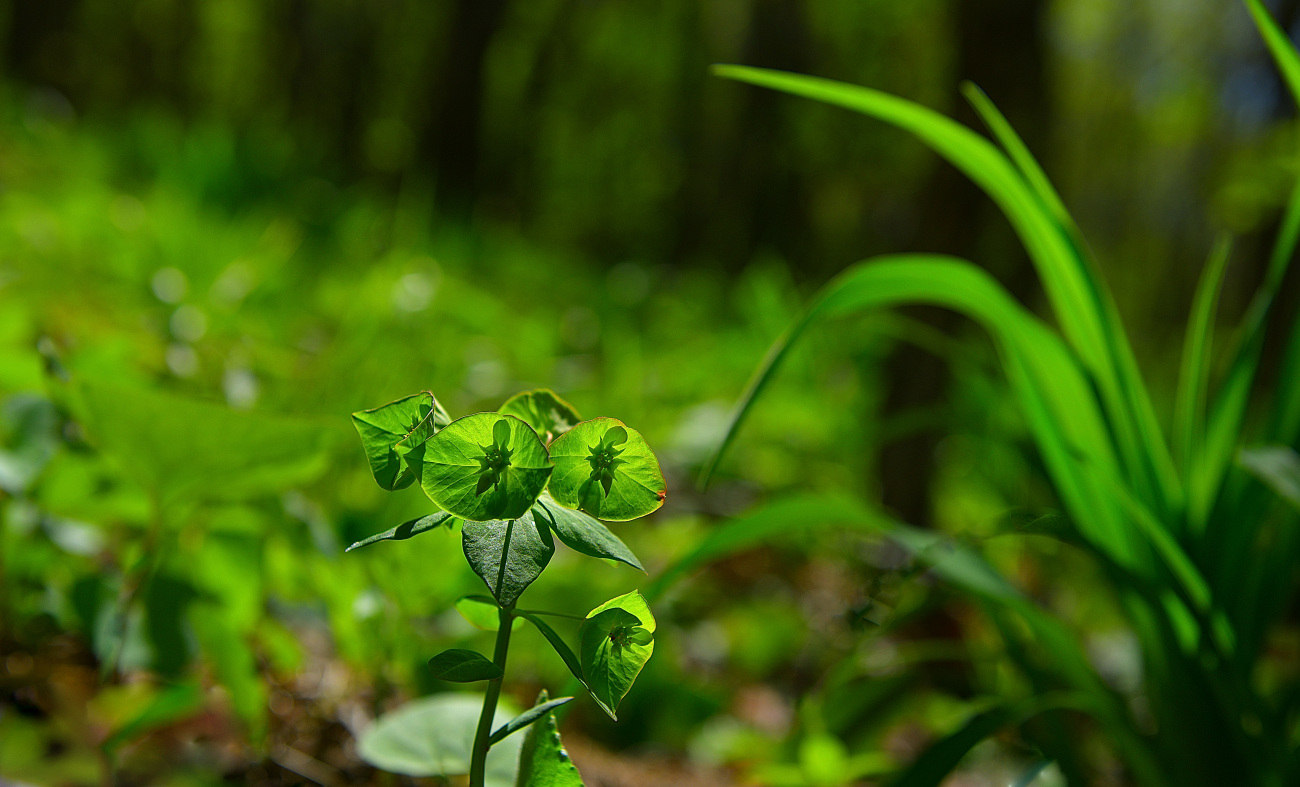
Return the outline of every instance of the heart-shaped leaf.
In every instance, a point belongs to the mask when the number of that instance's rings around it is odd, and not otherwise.
[[[519,767],[515,787],[583,787],[583,782],[561,741],[553,711],[554,705],[572,698],[548,702],[548,694],[544,689],[538,696],[534,711],[540,708],[546,708],[541,721],[529,727],[522,741],[519,757]]]
[[[505,402],[499,410],[501,414],[514,415],[529,424],[548,443],[580,422],[581,418],[573,406],[549,389],[538,389],[517,394]]]
[[[428,663],[428,667],[435,678],[446,681],[457,682],[473,682],[500,678],[504,674],[501,667],[475,651],[464,649],[449,649],[431,658]]]
[[[661,507],[666,493],[666,483],[655,456],[646,442],[637,431],[612,418],[597,418],[579,424],[555,440],[549,447],[555,470],[549,484],[550,494],[559,505],[572,509],[580,509],[599,519],[610,521],[628,521],[648,514]]]
[[[354,543],[344,551],[349,552],[381,541],[392,540],[405,540],[437,528],[445,526],[450,527],[455,520],[451,514],[440,511],[423,517],[406,522],[391,529]]]
[[[480,694],[453,693],[435,695],[412,701],[383,716],[359,735],[357,752],[365,762],[387,771],[412,776],[452,776],[468,773],[476,728],[484,697]],[[485,785],[491,787],[507,787],[514,784],[521,738],[506,739],[489,751]],[[515,713],[503,699],[494,717],[494,724],[505,724]]]
[[[615,720],[617,707],[628,692],[643,667],[653,653],[655,621],[643,597],[636,590],[611,600],[589,612],[580,635],[580,659],[586,686],[598,704]]]
[[[352,413],[352,420],[359,434],[375,480],[384,489],[392,491],[407,487],[416,479],[416,471],[407,460],[407,456],[439,429],[451,422],[450,418],[431,392],[421,392],[373,409]]]
[[[543,521],[571,549],[588,556],[617,560],[639,570],[644,571],[638,559],[624,543],[599,521],[582,512],[559,505],[548,494],[543,493],[533,508],[534,517]]]
[[[519,519],[528,511],[545,486],[553,468],[544,445],[531,426],[516,417],[489,413],[480,413],[458,419],[440,430],[423,445],[421,485],[428,496],[441,508],[467,520],[480,521]]]
[[[498,603],[504,607],[511,608],[522,592],[540,575],[554,553],[554,542],[547,528],[535,521],[531,512],[518,519],[511,521],[465,521],[462,538],[464,552],[473,570],[485,583]]]

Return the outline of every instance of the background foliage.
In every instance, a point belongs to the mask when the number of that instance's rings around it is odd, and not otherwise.
[[[1059,543],[993,537],[1058,506],[987,338],[962,319],[921,308],[867,316],[809,334],[765,395],[706,495],[692,486],[752,368],[814,290],[848,263],[883,252],[943,252],[974,259],[1040,314],[1045,301],[1028,259],[996,206],[918,143],[881,123],[712,78],[706,66],[721,61],[791,69],[884,89],[976,124],[957,87],[972,78],[994,99],[1042,162],[1094,249],[1157,403],[1171,403],[1196,277],[1218,231],[1238,236],[1220,300],[1220,347],[1264,274],[1272,232],[1295,177],[1293,112],[1244,8],[1234,2],[669,0],[665,2],[211,2],[60,0],[0,8],[0,445],[2,545],[0,775],[35,783],[92,784],[114,769],[126,783],[359,783],[382,778],[358,759],[353,735],[406,698],[450,690],[423,667],[431,653],[491,641],[450,609],[455,598],[483,590],[445,533],[343,555],[346,545],[428,512],[418,488],[385,495],[372,483],[346,414],[428,387],[456,414],[492,409],[511,391],[549,385],[587,414],[614,414],[643,433],[664,462],[669,501],[651,520],[615,529],[644,561],[649,579],[563,551],[525,599],[583,609],[638,585],[648,589],[659,623],[657,651],[612,725],[589,700],[574,702],[563,735],[588,783],[841,784],[893,771],[982,711],[1007,672],[999,629],[888,541],[824,526],[846,518],[830,509],[778,511],[731,545],[719,525],[786,491],[877,501],[906,522],[976,541],[1017,586],[1067,623],[1104,679],[1143,713],[1141,654],[1095,561]],[[532,629],[520,630],[512,663],[527,683],[514,702],[525,708],[542,686],[559,695],[568,673]],[[1040,761],[1017,736],[1006,733],[964,759],[960,779],[1010,781]],[[1132,780],[1100,728],[1076,721],[1087,772],[1102,784]],[[1290,608],[1268,645],[1273,685],[1294,679],[1300,640]],[[1293,271],[1276,308],[1282,325],[1297,311]],[[1264,349],[1264,396],[1282,347],[1270,339]],[[1287,28],[1295,5],[1273,8]]]

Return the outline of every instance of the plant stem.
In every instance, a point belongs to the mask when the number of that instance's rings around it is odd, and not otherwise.
[[[489,681],[474,740],[469,777],[469,787],[484,787],[486,758],[491,745],[490,736],[503,680],[513,619],[512,611],[514,602],[508,605],[498,605],[498,627],[493,660],[503,673],[501,677]],[[494,596],[498,595],[503,587],[514,522],[510,521],[506,527]]]
[[[502,686],[503,676],[489,681],[483,707],[478,724],[473,747],[469,778],[469,787],[484,787],[486,758],[490,747],[490,737],[496,709]],[[509,609],[502,607],[499,611],[499,623],[494,653],[494,663],[504,671],[506,662],[513,619]]]

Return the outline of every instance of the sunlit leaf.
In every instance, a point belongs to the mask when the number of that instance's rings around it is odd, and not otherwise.
[[[464,649],[448,649],[431,658],[427,664],[432,676],[440,680],[455,682],[473,682],[491,680],[502,677],[504,673],[500,666],[475,651]]]
[[[480,413],[458,419],[439,431],[425,443],[421,479],[423,490],[441,508],[467,520],[480,521],[517,519],[526,513],[545,487],[553,469],[545,447],[532,427],[514,416],[504,416],[493,413]]]
[[[513,396],[502,405],[498,412],[504,415],[513,415],[528,423],[548,443],[578,424],[582,420],[574,407],[549,389],[538,389],[532,391],[522,392]]]
[[[421,392],[370,410],[353,413],[352,420],[359,434],[375,480],[383,488],[391,491],[407,487],[417,479],[415,473],[405,457],[440,428],[448,424],[450,417],[430,392]]]
[[[588,689],[600,707],[615,719],[618,706],[653,653],[655,621],[643,597],[636,590],[628,594],[610,600],[590,612],[582,627],[579,652],[583,674]]]
[[[551,443],[550,453],[556,469],[548,488],[553,499],[563,507],[580,509],[597,518],[609,521],[627,521],[653,512],[661,506],[666,494],[666,483],[652,450],[637,431],[612,418],[596,418],[579,424]]]
[[[521,594],[540,574],[554,554],[554,543],[548,529],[538,524],[530,511],[518,520],[509,521],[465,522],[462,534],[463,550],[473,570],[485,583],[498,603],[506,607],[512,606]]]
[[[568,547],[588,556],[617,560],[639,570],[644,570],[638,559],[624,543],[599,521],[580,511],[558,505],[544,492],[532,509],[534,518],[543,521]]]
[[[515,787],[582,787],[583,783],[577,770],[563,746],[552,709],[554,703],[573,699],[568,697],[548,703],[548,694],[544,689],[538,696],[535,708],[548,707],[542,720],[529,727],[523,739],[519,757],[519,771]]]
[[[436,695],[412,701],[379,718],[358,736],[357,752],[365,762],[387,771],[410,776],[454,776],[468,773],[475,733],[484,698],[481,694],[457,694]],[[487,784],[491,787],[510,787],[514,782],[522,739],[509,739],[489,751],[486,770]],[[494,716],[494,724],[504,724],[516,713],[502,700]]]

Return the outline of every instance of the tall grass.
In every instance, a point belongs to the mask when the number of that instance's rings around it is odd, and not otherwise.
[[[1261,682],[1260,668],[1267,639],[1295,597],[1295,557],[1300,546],[1300,500],[1285,500],[1300,484],[1295,448],[1300,432],[1300,321],[1292,327],[1271,403],[1247,426],[1268,316],[1300,236],[1300,183],[1286,209],[1265,280],[1221,359],[1227,371],[1214,386],[1210,376],[1215,305],[1231,250],[1226,239],[1216,245],[1205,265],[1188,324],[1170,434],[1163,432],[1111,294],[1058,194],[1033,156],[986,95],[970,84],[963,91],[992,134],[992,140],[931,110],[878,91],[806,76],[738,66],[719,66],[717,75],[840,106],[885,121],[913,134],[969,177],[999,205],[1022,240],[1042,282],[1059,331],[1023,307],[991,276],[967,261],[930,254],[880,257],[850,267],[826,286],[801,318],[774,344],[733,411],[726,435],[701,477],[705,483],[783,358],[811,325],[834,316],[921,302],[951,309],[972,318],[992,336],[1012,390],[1075,536],[1094,555],[1141,645],[1154,732],[1097,675],[1070,629],[1021,594],[976,555],[850,501],[800,500],[731,525],[689,559],[697,562],[745,540],[735,534],[757,523],[786,520],[845,522],[882,530],[934,563],[939,575],[983,602],[1014,658],[1039,692],[977,716],[898,775],[897,784],[935,784],[982,738],[1041,713],[1083,712],[1097,719],[1138,783],[1154,785],[1300,785],[1300,681]],[[1258,0],[1245,2],[1291,92],[1300,102],[1300,56]],[[1088,779],[1068,741],[1058,739],[1051,754],[1074,783]]]

